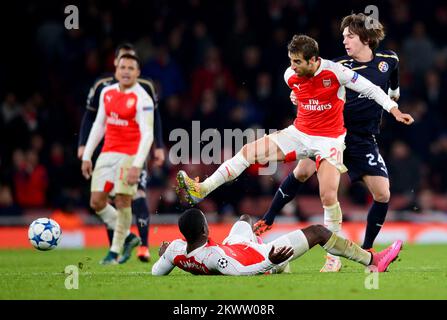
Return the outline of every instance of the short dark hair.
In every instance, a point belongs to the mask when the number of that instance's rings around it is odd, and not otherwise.
[[[293,54],[297,54],[302,53],[304,60],[309,61],[313,57],[319,58],[319,48],[318,44],[316,40],[306,35],[294,35],[292,39],[288,44],[288,51]]]
[[[178,224],[180,231],[188,242],[193,242],[199,239],[204,230],[206,224],[206,220],[201,210],[194,208],[185,211],[180,217],[178,221]]]
[[[135,55],[134,55],[127,53],[122,55],[119,58],[119,60],[124,59],[128,59],[135,60],[137,63],[139,69],[140,67],[140,62],[139,58]]]
[[[366,20],[371,18],[362,13],[356,14],[354,13],[343,18],[339,29],[343,32],[347,26],[350,32],[359,36],[360,41],[363,43],[368,43],[369,47],[373,50],[377,48],[380,42],[384,39],[385,35],[384,27],[379,21],[375,21],[376,27],[367,28],[366,24]]]
[[[119,56],[120,50],[135,51],[136,51],[134,47],[131,43],[125,42],[126,43],[122,43],[116,47],[115,52],[115,58],[119,58]]]

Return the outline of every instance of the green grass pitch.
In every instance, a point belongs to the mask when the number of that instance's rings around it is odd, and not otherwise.
[[[315,248],[291,264],[292,274],[244,277],[204,276],[193,276],[176,268],[168,277],[154,277],[149,274],[152,263],[141,263],[134,256],[127,264],[114,266],[102,266],[97,263],[106,254],[106,249],[66,250],[62,249],[46,252],[34,250],[0,250],[0,299],[173,299],[185,300],[242,299],[283,299],[287,300],[304,299],[447,299],[447,245],[406,245],[400,255],[400,260],[392,264],[388,272],[379,274],[377,283],[365,273],[363,266],[344,259],[344,266],[341,272],[336,274],[324,274],[318,272],[324,261],[324,251],[320,248]],[[69,290],[65,288],[66,275],[64,271],[67,265],[79,266],[79,288]],[[365,289],[365,283],[378,284],[378,289]],[[156,250],[151,251],[153,261],[157,259]]]

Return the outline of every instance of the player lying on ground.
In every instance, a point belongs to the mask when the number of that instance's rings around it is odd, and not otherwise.
[[[343,153],[344,163],[346,165],[351,182],[363,181],[370,192],[374,200],[367,217],[367,225],[362,248],[370,250],[384,222],[387,213],[390,196],[388,173],[386,165],[379,151],[375,136],[380,133],[380,127],[383,111],[382,107],[367,96],[348,89],[346,89],[346,102],[343,112],[344,120],[347,133],[345,140],[346,148]],[[387,92],[391,99],[397,101],[399,97],[399,60],[396,54],[390,50],[377,50],[379,43],[385,37],[384,28],[378,21],[376,28],[369,28],[367,24],[368,17],[363,14],[352,14],[345,17],[341,22],[340,29],[343,34],[343,44],[346,50],[346,55],[333,60],[356,72]],[[259,235],[269,230],[273,224],[275,218],[286,204],[293,200],[302,186],[316,171],[316,166],[314,161],[310,159],[303,159],[281,184],[274,197],[271,205],[261,220],[254,225],[255,234]],[[341,260],[329,255],[321,272],[335,272],[341,270]],[[325,209],[324,223],[331,231],[338,231],[331,226],[341,227],[341,217],[331,217]],[[295,93],[292,89],[291,98],[293,104],[298,105]]]
[[[234,224],[227,238],[220,244],[216,243],[209,238],[208,224],[204,214],[199,210],[194,208],[185,211],[179,218],[178,226],[186,241],[178,239],[170,243],[164,241],[159,251],[160,258],[153,266],[152,275],[168,275],[176,266],[185,271],[199,275],[253,275],[269,273],[280,273],[286,269],[289,262],[298,258],[317,244],[333,255],[340,256],[370,267],[372,271],[385,272],[390,264],[397,258],[402,246],[402,241],[397,241],[384,250],[378,253],[373,253],[366,251],[356,244],[337,235],[321,225],[313,225],[303,229],[291,232],[267,244],[261,242],[253,233],[250,216],[243,215],[239,221]]]

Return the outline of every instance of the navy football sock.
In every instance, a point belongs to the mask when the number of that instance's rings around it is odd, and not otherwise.
[[[364,249],[369,249],[373,247],[373,243],[377,236],[380,231],[385,219],[388,209],[388,203],[383,203],[375,201],[374,202],[368,213],[367,220],[367,224],[364,241],[362,247]]]
[[[292,200],[301,188],[303,183],[296,179],[292,171],[281,184],[274,197],[270,207],[264,215],[263,219],[265,220],[268,225],[272,225],[274,220],[276,216],[286,204]]]
[[[146,198],[138,198],[132,202],[132,212],[135,214],[137,227],[143,246],[148,246],[148,239],[149,217],[149,212],[146,200]]]
[[[107,235],[109,242],[109,246],[111,247],[113,239],[114,230],[112,229],[108,229],[107,227],[106,232],[107,230]]]
[[[112,246],[114,231],[115,230],[111,229],[106,228],[108,240],[109,241],[109,245],[110,247]],[[125,243],[126,243],[132,239],[132,238],[137,235],[132,234],[134,233],[129,233],[129,234],[125,239]]]

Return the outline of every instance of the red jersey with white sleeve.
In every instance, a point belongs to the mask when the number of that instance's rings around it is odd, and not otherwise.
[[[87,142],[84,153],[83,160],[90,160],[94,150],[104,136],[104,145],[101,152],[113,152],[126,154],[131,156],[136,155],[133,166],[142,167],[153,141],[153,123],[154,103],[152,99],[142,86],[138,83],[122,92],[120,91],[119,82],[105,87],[101,92],[98,112]]]
[[[389,112],[392,107],[397,107],[397,103],[390,99],[388,95],[380,88],[356,72],[338,63],[320,58],[320,66],[314,75],[310,77],[298,76],[290,67],[285,71],[284,78],[286,83],[294,92],[297,98],[297,116],[294,122],[294,126],[300,131],[309,135],[329,137],[334,138],[338,137],[346,132],[344,125],[343,115],[343,111],[345,100],[345,87],[357,92],[362,93],[366,96],[374,100],[386,110]]]
[[[152,271],[152,275],[166,275],[170,273],[175,266],[183,270],[193,274],[204,275],[250,275],[263,274],[267,272],[277,265],[272,263],[268,258],[270,247],[268,244],[260,244],[252,242],[229,244],[218,244],[209,239],[207,243],[189,253],[186,252],[187,244],[184,240],[178,239],[170,243],[165,252],[153,266]]]

